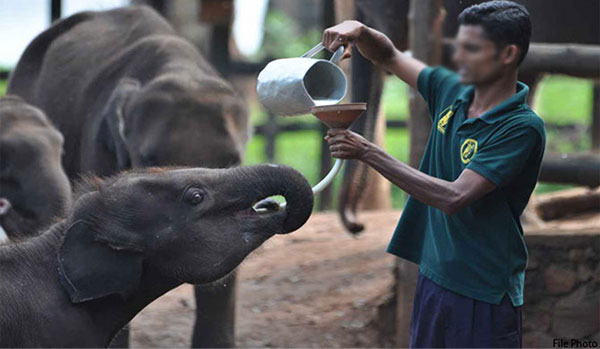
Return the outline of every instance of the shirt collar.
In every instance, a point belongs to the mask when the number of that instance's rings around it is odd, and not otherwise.
[[[474,120],[481,120],[489,124],[494,123],[503,119],[520,106],[526,104],[529,91],[529,87],[521,82],[517,82],[517,92],[501,103]],[[471,85],[467,85],[457,97],[456,101],[459,103],[466,103],[467,107],[471,102],[474,95],[474,87]]]

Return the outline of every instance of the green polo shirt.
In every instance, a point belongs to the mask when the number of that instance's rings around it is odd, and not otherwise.
[[[519,218],[536,184],[545,145],[545,131],[542,119],[535,114],[526,103],[529,87],[518,81],[517,93],[480,117],[467,119],[468,109],[474,94],[474,87],[458,83],[458,75],[442,67],[427,67],[418,76],[418,90],[428,104],[433,125],[419,170],[432,176],[449,181],[455,181],[464,169],[473,170],[496,184],[496,189],[450,217],[437,208],[427,205],[410,196],[406,204],[387,251],[419,265],[420,272],[441,286],[471,298],[498,305],[507,292],[514,306],[523,305],[524,272],[527,260],[527,251]]]

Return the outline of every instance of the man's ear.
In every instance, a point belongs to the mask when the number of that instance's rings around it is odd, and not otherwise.
[[[502,60],[504,64],[515,64],[518,62],[520,55],[520,49],[517,45],[511,44],[510,45],[506,45],[502,50],[501,55]]]
[[[124,107],[129,100],[140,90],[140,83],[136,80],[126,78],[119,81],[112,92],[102,112],[102,121],[97,138],[116,154],[118,167],[121,170],[129,167],[130,163],[129,153],[125,142],[124,127],[125,122]]]
[[[114,238],[126,235],[122,232],[116,234],[100,232],[86,221],[78,220],[68,230],[58,254],[59,270],[59,276],[62,286],[68,293],[73,303],[79,303],[104,297],[109,295],[116,294],[126,298],[133,293],[139,284],[142,272],[142,248],[133,241],[119,241]]]

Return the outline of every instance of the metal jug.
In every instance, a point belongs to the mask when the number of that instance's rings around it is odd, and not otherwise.
[[[345,47],[340,47],[332,56],[330,60],[309,58],[324,49],[323,44],[319,44],[299,58],[288,58],[275,60],[270,63],[259,73],[257,87],[258,97],[264,106],[272,113],[279,116],[289,116],[310,113],[311,108],[315,106],[335,104],[340,102],[345,96],[347,92],[347,79],[342,69],[338,65]]]

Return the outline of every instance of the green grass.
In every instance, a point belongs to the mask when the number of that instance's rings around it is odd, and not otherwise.
[[[6,92],[6,87],[7,81],[5,80],[0,80],[0,96],[3,96]]]
[[[535,191],[536,194],[540,194],[547,193],[555,191],[567,189],[576,187],[573,185],[566,185],[550,183],[540,183],[538,182],[536,186]]]
[[[408,100],[408,96],[409,90],[408,86],[399,79],[395,77],[390,76],[386,80],[382,98],[383,98],[383,108],[385,114],[389,120],[407,120],[409,115]]]
[[[589,80],[581,79],[558,75],[550,75],[543,79],[539,86],[536,97],[536,111],[543,117],[546,122],[564,125],[565,124],[589,124],[592,107],[592,101],[593,85]]]

